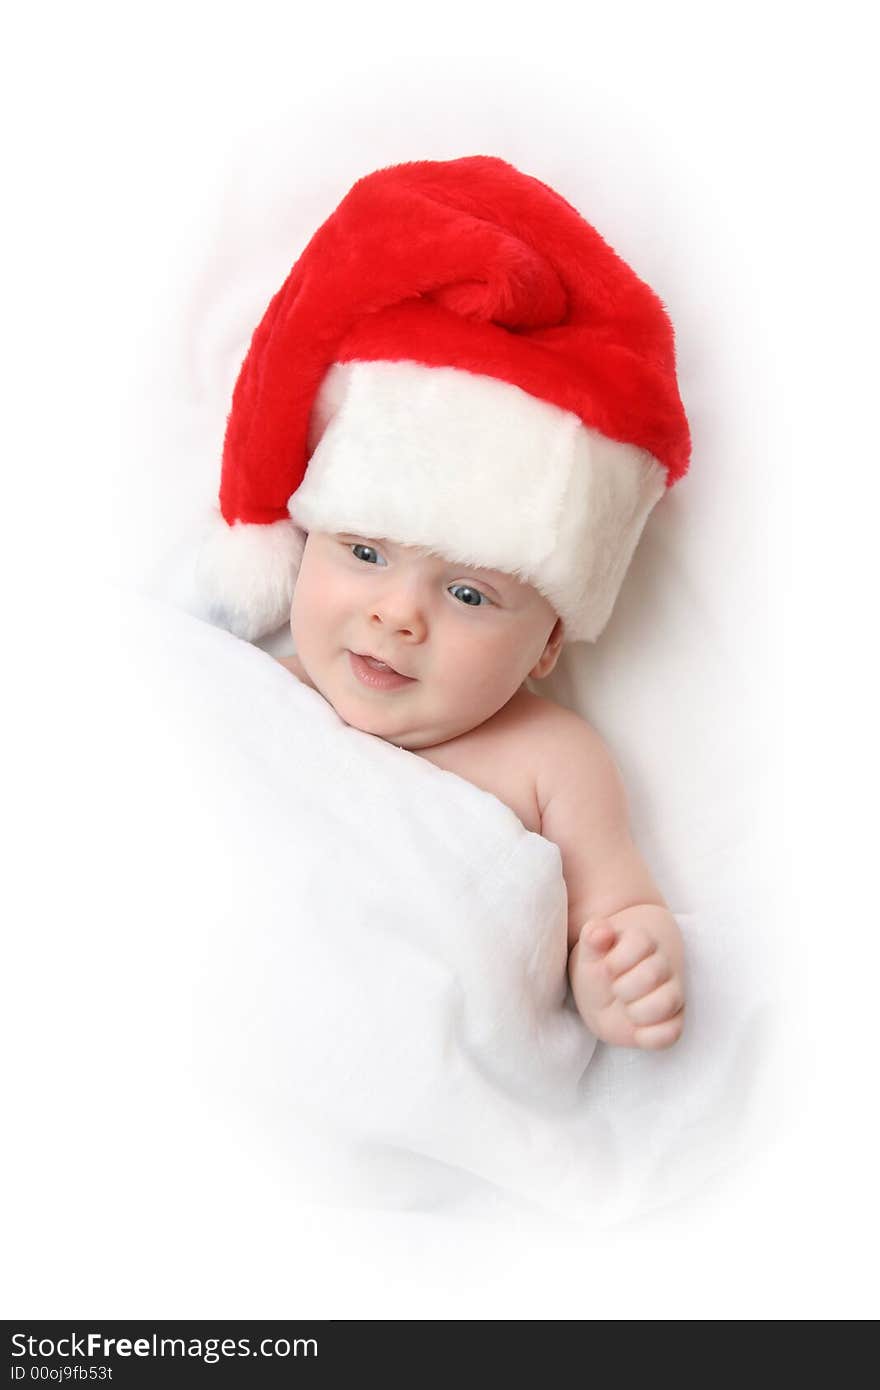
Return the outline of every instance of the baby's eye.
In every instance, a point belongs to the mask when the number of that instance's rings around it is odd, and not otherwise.
[[[468,606],[485,606],[491,602],[482,592],[470,586],[458,584],[450,587],[449,592],[459,599],[459,601]]]
[[[365,563],[372,564],[386,563],[381,558],[378,551],[374,548],[363,544],[357,543],[350,546],[351,551],[357,558]]]

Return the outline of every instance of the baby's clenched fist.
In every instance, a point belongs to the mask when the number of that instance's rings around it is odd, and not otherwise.
[[[681,1035],[684,1019],[683,945],[677,924],[668,909],[650,904],[627,908],[607,918],[593,918],[585,924],[569,957],[569,975],[573,996],[585,1024],[596,1037],[612,1045],[657,1050],[671,1046]]]

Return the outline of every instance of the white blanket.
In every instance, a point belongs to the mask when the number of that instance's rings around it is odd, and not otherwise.
[[[214,1167],[231,1139],[246,1150],[247,1183],[280,1168],[287,1191],[318,1202],[427,1209],[452,1202],[457,1208],[525,1202],[544,1211],[605,1224],[686,1192],[731,1158],[763,1042],[762,1009],[726,978],[730,944],[722,911],[703,927],[695,915],[679,914],[689,947],[694,1006],[685,1037],[670,1053],[638,1055],[596,1047],[566,997],[564,889],[557,846],[532,833],[495,797],[411,754],[344,725],[329,705],[265,653],[164,605],[119,592],[93,614],[96,648],[109,655],[104,672],[81,693],[90,713],[77,751],[101,814],[86,829],[98,856],[89,891],[90,920],[65,968],[54,1016],[76,1075],[89,1075],[96,1092],[153,1097],[151,1144],[163,1155],[170,1144],[209,1149]],[[83,1040],[83,1019],[95,1033],[92,1056]]]

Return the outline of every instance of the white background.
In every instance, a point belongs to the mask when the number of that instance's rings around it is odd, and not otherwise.
[[[90,572],[138,573],[152,564],[163,482],[162,437],[149,416],[179,373],[196,420],[228,362],[206,360],[149,310],[179,293],[182,315],[236,273],[217,256],[210,229],[228,214],[265,247],[265,300],[287,272],[292,211],[314,228],[358,175],[388,162],[498,152],[564,190],[574,162],[590,172],[591,218],[665,298],[676,321],[696,446],[692,488],[712,489],[713,476],[698,447],[718,413],[736,404],[742,449],[718,479],[719,521],[701,540],[709,584],[751,576],[738,613],[773,772],[766,896],[778,905],[779,931],[771,968],[787,970],[785,1129],[746,1170],[654,1219],[601,1237],[412,1217],[374,1227],[367,1216],[301,1217],[296,1244],[272,1248],[273,1207],[244,1210],[230,1191],[213,1232],[182,1226],[176,1250],[153,1247],[138,1228],[138,1193],[118,1178],[115,1249],[88,1243],[90,1188],[59,1250],[37,1220],[56,1169],[75,1165],[63,1121],[44,1115],[46,1162],[16,1175],[9,1194],[18,1216],[3,1312],[28,1315],[679,1318],[836,1318],[877,1316],[871,1254],[877,1233],[876,1051],[878,990],[876,664],[878,447],[875,434],[877,270],[871,50],[864,6],[550,4],[533,8],[456,2],[435,13],[378,3],[304,15],[289,4],[40,7],[15,22],[3,61],[4,130],[11,149],[5,231],[5,503],[4,573],[10,873],[3,886],[12,945],[50,914],[74,934],[88,923],[88,902],[64,878],[70,844],[50,810],[100,666],[77,659],[90,617],[81,582]],[[37,1066],[12,1035],[4,1049],[22,1094]],[[129,517],[132,469],[151,469],[137,525]],[[74,789],[83,824],[101,820],[87,781]],[[241,193],[254,169],[256,218],[248,226]],[[738,488],[749,501],[725,527],[726,502]],[[230,355],[234,363],[239,308],[229,301]],[[65,1048],[46,1015],[46,1047]],[[682,292],[686,266],[701,291]],[[139,808],[142,825],[162,806]]]

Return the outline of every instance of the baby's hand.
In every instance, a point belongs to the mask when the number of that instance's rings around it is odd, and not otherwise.
[[[575,1001],[588,1029],[598,1038],[613,1045],[658,1050],[672,1045],[681,1035],[684,1019],[683,947],[677,923],[667,909],[653,905],[639,905],[607,917],[588,920],[569,956],[569,976]]]

